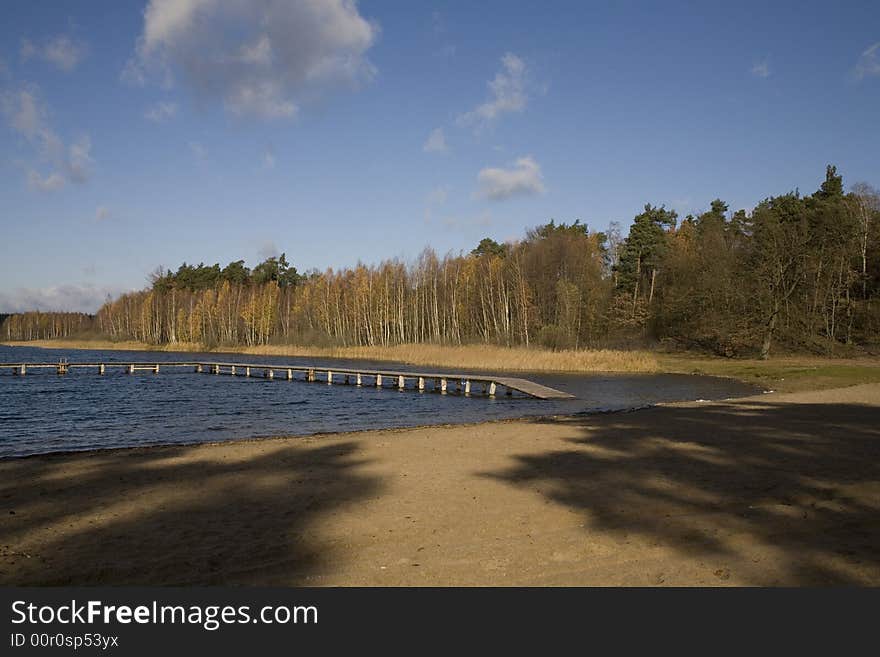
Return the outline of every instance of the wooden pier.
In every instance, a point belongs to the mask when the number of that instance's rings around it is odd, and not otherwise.
[[[53,370],[59,375],[67,375],[72,369],[92,370],[101,375],[113,370],[121,371],[130,375],[145,372],[156,374],[169,369],[189,368],[198,373],[251,377],[257,376],[268,379],[296,380],[344,385],[367,386],[424,392],[452,393],[468,395],[477,394],[494,397],[501,391],[509,397],[516,393],[537,399],[572,399],[573,395],[522,378],[502,377],[486,374],[442,373],[346,368],[338,366],[287,365],[258,363],[216,362],[101,362],[80,363],[63,361],[58,363],[0,363],[0,370],[9,369],[14,375],[23,376],[32,370]]]

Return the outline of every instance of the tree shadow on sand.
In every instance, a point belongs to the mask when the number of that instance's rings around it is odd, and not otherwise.
[[[0,464],[0,585],[264,584],[287,585],[315,583],[312,576],[332,560],[333,547],[318,539],[312,530],[316,521],[352,502],[377,495],[382,488],[378,478],[358,473],[357,445],[353,442],[324,444],[295,442],[261,444],[238,455],[221,446],[206,449],[179,447],[101,452],[75,456],[28,458]]]
[[[749,567],[739,577],[754,584],[821,585],[880,585],[880,413],[876,407],[853,404],[792,404],[756,401],[692,407],[662,407],[632,413],[560,419],[554,421],[571,427],[571,449],[516,457],[517,465],[506,471],[487,475],[516,486],[539,487],[548,498],[585,513],[587,531],[611,531],[620,536],[636,534],[652,545],[665,545],[689,557],[753,564],[761,551],[774,557],[775,568]]]

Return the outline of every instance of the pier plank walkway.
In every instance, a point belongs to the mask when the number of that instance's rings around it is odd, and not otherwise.
[[[496,380],[498,383],[508,388],[512,388],[532,397],[540,399],[575,399],[574,395],[525,379],[504,377]]]
[[[295,372],[302,375],[307,382],[316,382],[353,384],[360,386],[370,384],[381,388],[390,385],[400,390],[409,389],[424,391],[429,390],[445,393],[454,391],[468,395],[479,392],[474,386],[480,386],[483,394],[493,398],[499,387],[503,387],[508,397],[515,392],[532,398],[546,400],[574,399],[573,395],[526,379],[481,373],[418,372],[399,370],[383,370],[328,366],[258,363],[185,361],[181,362],[126,362],[122,361],[100,362],[70,362],[62,361],[57,363],[0,363],[0,370],[11,369],[13,374],[26,375],[29,370],[54,369],[58,375],[66,374],[73,369],[95,369],[100,374],[104,374],[108,369],[117,368],[129,374],[145,371],[157,374],[164,368],[194,368],[195,372],[251,377],[260,374],[266,379],[283,378],[293,381]]]

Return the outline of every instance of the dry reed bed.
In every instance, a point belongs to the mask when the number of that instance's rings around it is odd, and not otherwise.
[[[9,346],[25,346],[49,348],[112,350],[138,350],[184,352],[203,352],[210,351],[259,355],[333,358],[396,361],[414,365],[512,371],[577,372],[655,372],[661,369],[655,355],[645,351],[580,350],[551,351],[547,349],[482,345],[455,346],[412,344],[384,347],[320,347],[285,345],[270,345],[209,350],[198,344],[186,343],[158,346],[131,341],[119,342],[79,340],[42,340],[27,342],[3,342]]]

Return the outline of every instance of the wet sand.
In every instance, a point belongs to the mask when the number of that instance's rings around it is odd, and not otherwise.
[[[765,395],[729,402],[676,404],[628,413],[345,434],[181,447],[114,450],[0,461],[0,585],[113,584],[388,585],[879,585],[880,569],[880,384],[815,392]]]

